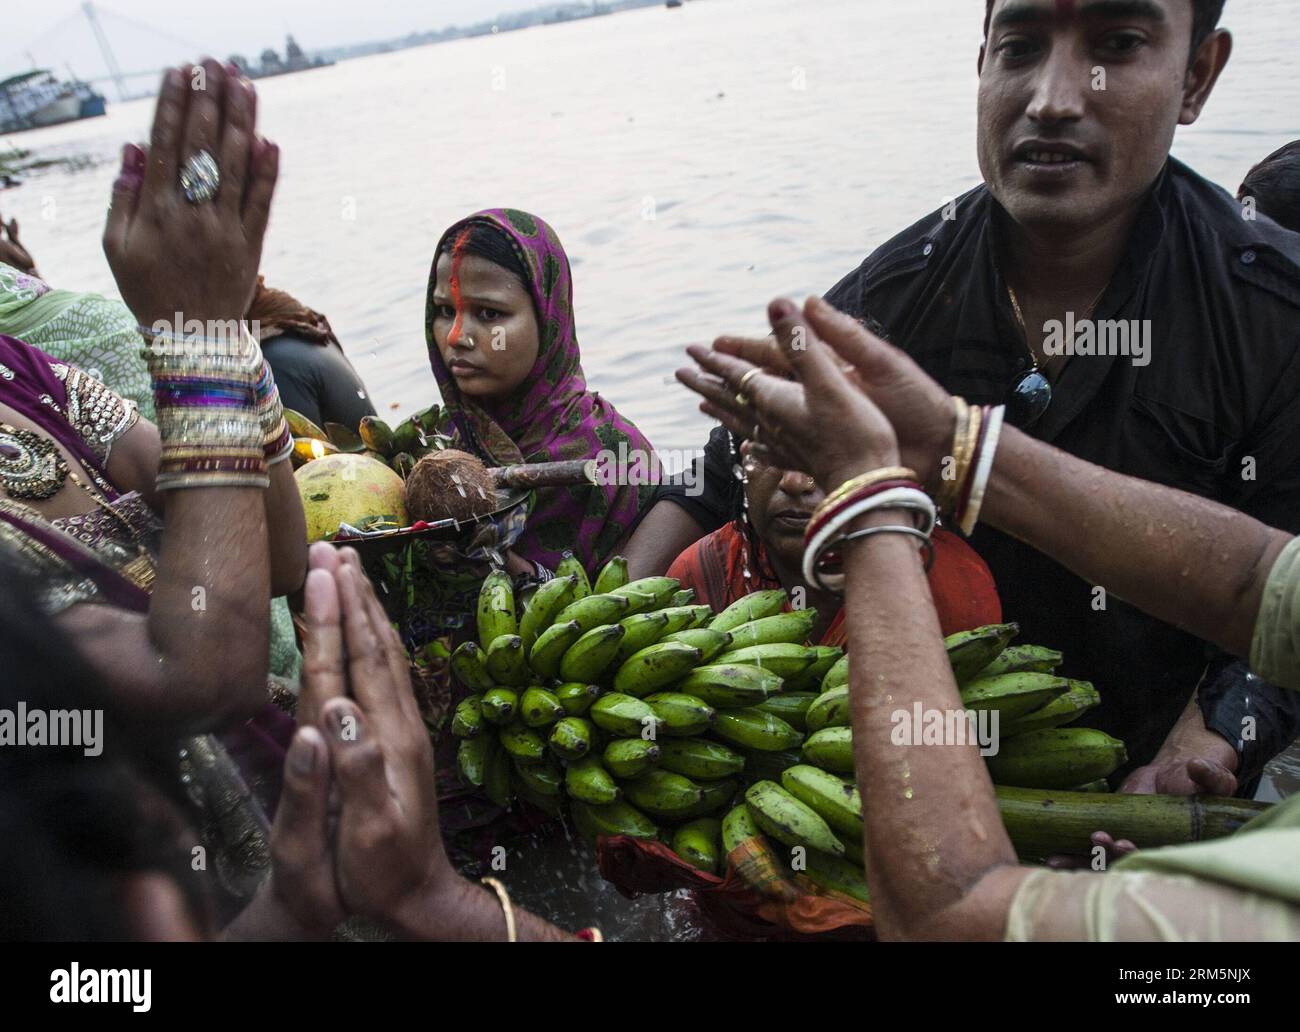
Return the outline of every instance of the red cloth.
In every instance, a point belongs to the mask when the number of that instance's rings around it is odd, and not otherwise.
[[[944,636],[1003,621],[1000,601],[992,574],[980,556],[958,536],[938,528],[932,538],[936,557],[927,578]],[[760,557],[746,557],[747,544],[734,523],[729,523],[686,549],[666,572],[680,581],[683,588],[694,588],[697,602],[709,604],[717,613],[747,593],[782,586],[759,573],[769,565]],[[844,646],[846,642],[845,615],[841,607],[820,644]],[[746,565],[753,576],[745,579]]]

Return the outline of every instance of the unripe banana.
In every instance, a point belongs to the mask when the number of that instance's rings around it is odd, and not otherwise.
[[[613,680],[613,690],[639,697],[668,686],[680,680],[697,666],[701,658],[699,650],[683,643],[675,642],[659,642],[641,650],[629,657],[619,668]]]
[[[804,742],[802,748],[802,757],[805,763],[839,774],[853,775],[854,769],[851,727],[829,727],[811,734]]]
[[[486,656],[478,644],[472,641],[466,641],[454,650],[449,661],[453,675],[466,687],[475,693],[482,693],[494,686],[486,667]]]
[[[695,589],[691,588],[686,588],[674,592],[668,603],[668,607],[675,607],[689,605],[694,602],[696,595]]]
[[[1071,723],[1084,713],[1100,704],[1100,695],[1090,682],[1072,680],[1067,691],[1038,709],[1000,725],[1000,734],[1003,739],[1034,731],[1048,729]]]
[[[524,654],[521,638],[517,635],[503,635],[490,644],[487,651],[486,667],[496,684],[514,687],[522,687],[532,679],[531,672]]]
[[[501,807],[509,807],[513,799],[513,793],[511,773],[512,765],[509,753],[499,745],[490,752],[486,761],[483,788],[490,801]]]
[[[800,752],[792,749],[772,752],[756,751],[745,751],[743,775],[748,782],[763,780],[779,781],[782,773],[790,767],[804,762]]]
[[[559,675],[562,681],[583,681],[595,683],[613,662],[625,633],[624,629],[617,624],[607,624],[592,629],[584,634],[564,653],[560,663]]]
[[[849,656],[845,654],[833,664],[824,677],[821,684],[821,690],[823,694],[835,688],[847,685],[849,680]]]
[[[616,556],[608,561],[601,570],[593,586],[593,593],[598,594],[606,593],[628,584],[628,563],[626,557]]]
[[[781,692],[770,697],[755,707],[780,718],[798,731],[806,731],[806,714],[817,697],[815,692]]]
[[[1108,781],[1104,778],[1077,786],[1068,791],[1086,793],[1110,793],[1111,789]]]
[[[805,867],[802,873],[817,886],[832,893],[851,897],[863,903],[870,903],[870,896],[865,880],[861,863],[826,855],[814,850],[809,850],[805,858]]]
[[[551,692],[537,686],[531,686],[525,690],[520,699],[520,718],[527,727],[537,728],[550,725],[565,715],[565,711],[558,698]]]
[[[701,802],[702,793],[699,785],[684,776],[658,769],[651,769],[638,777],[623,783],[624,794],[629,802],[652,817],[670,820],[684,815]]]
[[[648,696],[645,700],[661,721],[660,734],[672,737],[689,737],[706,731],[716,717],[716,711],[696,697],[681,693],[669,692],[661,692]]]
[[[844,845],[821,816],[773,781],[760,781],[749,787],[745,794],[745,801],[756,824],[766,833],[789,847],[803,847],[840,857],[845,853]]]
[[[517,763],[513,767],[511,779],[511,788],[518,799],[529,804],[556,819],[563,819],[564,813],[562,796],[549,795],[536,790],[534,783],[526,780],[522,772],[525,768]]]
[[[717,874],[721,855],[721,822],[715,818],[706,817],[693,820],[681,826],[673,835],[672,848],[677,855],[691,865],[710,874]]]
[[[697,667],[678,684],[678,690],[691,694],[720,709],[756,705],[781,690],[783,682],[779,677],[758,667],[742,664],[721,663]]]
[[[475,787],[482,787],[485,782],[487,761],[493,751],[498,747],[493,735],[481,735],[471,739],[464,739],[459,743],[457,751],[457,765],[460,776],[466,783]]]
[[[972,630],[955,633],[947,637],[944,642],[955,678],[959,684],[971,679],[996,659],[1020,630],[1018,624],[1007,623],[986,626]]]
[[[597,726],[615,736],[626,738],[639,738],[647,728],[654,728],[646,740],[655,740],[661,728],[662,722],[647,703],[633,696],[615,692],[604,695],[593,704],[589,711],[589,717]]]
[[[483,731],[484,722],[481,701],[481,696],[475,695],[461,700],[455,708],[451,725],[452,734],[457,738],[466,739],[476,737]]]
[[[1001,721],[1010,721],[1039,709],[1067,692],[1070,686],[1069,680],[1048,674],[1022,672],[1006,674],[988,678],[981,677],[968,682],[961,690],[961,698],[964,708],[976,711],[999,711]]]
[[[745,623],[780,613],[789,598],[783,589],[769,589],[754,592],[735,601],[714,618],[708,625],[712,629],[729,632]]]
[[[541,633],[533,646],[528,660],[533,672],[543,679],[550,681],[558,677],[562,658],[568,650],[582,635],[582,630],[576,620],[561,624],[554,624]]]
[[[502,571],[493,571],[485,579],[480,590],[477,607],[477,625],[480,646],[486,651],[492,642],[505,635],[516,635],[518,631],[514,605],[512,579]]]
[[[728,656],[742,649],[763,645],[782,643],[803,645],[817,620],[817,609],[804,609],[779,614],[754,620],[731,629],[733,643]]]
[[[806,718],[807,730],[812,733],[827,727],[850,726],[849,686],[844,684],[824,692],[816,699],[807,712]]]
[[[507,725],[514,720],[518,707],[518,695],[512,688],[501,686],[487,691],[480,699],[480,705],[483,718],[493,725]]]
[[[661,611],[634,614],[619,621],[626,633],[622,641],[615,661],[621,665],[634,654],[656,643],[667,633],[668,617]]]
[[[864,825],[860,795],[856,787],[835,775],[810,765],[799,764],[782,772],[781,784],[789,792],[820,815],[835,832],[845,838],[851,837],[862,838]]]
[[[593,806],[573,799],[570,804],[570,810],[575,826],[583,837],[594,843],[599,836],[610,837],[624,835],[635,838],[652,839],[658,836],[658,829],[651,820],[634,807],[622,801],[602,806]]]
[[[526,654],[530,652],[541,633],[556,622],[557,615],[572,602],[577,581],[572,576],[555,578],[539,586],[526,603],[519,625],[519,635],[523,642]]]
[[[581,717],[569,716],[558,721],[552,727],[548,738],[548,742],[553,752],[563,760],[576,760],[588,755],[592,749],[594,736],[594,727],[589,721]]]
[[[701,794],[699,803],[680,814],[680,819],[694,818],[712,814],[730,806],[734,801],[739,785],[735,778],[715,781],[699,783]]]
[[[610,742],[603,754],[604,766],[617,778],[633,778],[656,766],[661,754],[660,747],[653,742],[637,738],[625,738]]]
[[[573,553],[566,551],[563,556],[555,571],[557,577],[573,576],[575,580],[574,595],[575,600],[585,597],[591,593],[591,586],[585,569]]]
[[[1008,673],[1023,672],[1053,673],[1063,661],[1062,652],[1038,645],[1019,645],[1008,647],[994,660],[975,675],[982,678]]]
[[[650,609],[661,609],[668,605],[669,601],[680,587],[680,582],[675,578],[660,576],[653,576],[632,581],[612,590],[616,594],[640,594],[652,596],[653,601],[645,608]]]
[[[505,750],[514,758],[527,762],[538,762],[546,756],[545,742],[537,732],[520,724],[512,724],[500,728],[498,732],[498,740]]]
[[[761,838],[761,831],[753,819],[746,804],[741,803],[730,810],[723,819],[721,827],[722,845],[725,853],[729,854],[744,842]]]
[[[532,763],[524,762],[516,758],[514,762],[515,772],[520,781],[532,792],[543,797],[557,798],[562,796],[564,776],[558,768],[548,763]]]
[[[565,788],[570,797],[592,805],[606,805],[620,799],[620,789],[598,758],[593,756],[570,762],[566,768],[565,779]]]
[[[754,708],[742,708],[718,712],[713,727],[714,734],[727,741],[745,748],[761,751],[779,751],[796,747],[804,737],[781,718]]]
[[[580,682],[568,682],[558,686],[553,692],[567,715],[580,716],[584,715],[595,701],[605,691],[601,686],[585,684]]]
[[[783,679],[788,687],[792,681],[816,659],[816,650],[806,646],[781,642],[735,648],[735,644],[723,654],[722,662],[754,665],[770,671]],[[744,627],[753,625],[742,625],[742,632]]]
[[[844,655],[843,649],[835,646],[816,645],[810,647],[815,655],[813,662],[802,672],[786,682],[786,690],[822,692],[822,681],[829,671]]]
[[[740,773],[745,767],[745,757],[725,745],[704,739],[692,738],[679,739],[665,738],[659,745],[659,767],[699,780],[712,780],[724,778]]]
[[[629,603],[627,597],[615,594],[591,594],[570,604],[560,611],[555,618],[555,623],[565,623],[576,620],[584,634],[596,627],[616,623],[627,615]]]
[[[698,648],[701,652],[701,665],[710,663],[731,644],[731,635],[727,632],[719,632],[706,627],[699,627],[664,635],[659,641],[664,642],[678,642]]]
[[[669,622],[665,635],[678,633],[682,631],[695,628],[698,623],[701,609],[708,610],[709,607],[689,606],[672,607],[659,610]]]
[[[984,757],[995,784],[1012,787],[1062,789],[1107,777],[1126,762],[1127,754],[1123,743],[1099,730],[1074,727],[1032,731],[1001,742],[999,753]]]

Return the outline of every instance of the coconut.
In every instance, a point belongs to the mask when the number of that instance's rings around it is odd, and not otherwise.
[[[401,527],[409,525],[403,498],[403,484],[400,476],[381,461],[360,454],[340,453],[308,462],[293,474],[303,503],[309,542],[333,538],[343,522],[363,530],[379,521]]]
[[[406,507],[413,519],[434,522],[451,518],[460,521],[468,521],[491,513],[496,507],[496,493],[493,478],[477,457],[459,450],[447,449],[430,453],[418,461],[406,480]]]

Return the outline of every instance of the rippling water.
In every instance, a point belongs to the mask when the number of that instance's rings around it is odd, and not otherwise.
[[[662,448],[699,448],[708,430],[691,397],[670,381],[685,342],[762,327],[764,306],[773,295],[822,292],[890,235],[979,181],[975,153],[975,61],[984,6],[973,0],[701,0],[674,11],[661,8],[382,55],[258,84],[262,129],[283,146],[283,170],[264,265],[269,280],[327,313],[380,407],[408,412],[436,398],[422,339],[424,288],[433,246],[444,227],[471,210],[506,204],[533,210],[556,226],[575,265],[576,307],[588,378]],[[1253,162],[1300,133],[1300,23],[1297,0],[1232,0],[1225,22],[1236,31],[1236,52],[1199,125],[1179,131],[1174,154],[1232,191]],[[46,276],[60,286],[115,292],[97,241],[120,143],[146,136],[152,101],[112,104],[108,117],[7,138],[46,157],[89,155],[95,163],[76,171],[54,170],[0,195],[0,211],[17,216]],[[1300,786],[1300,764],[1291,765],[1289,785]]]

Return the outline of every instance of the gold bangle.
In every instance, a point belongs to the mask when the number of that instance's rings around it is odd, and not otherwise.
[[[970,406],[962,397],[954,395],[953,400],[956,411],[953,438],[950,455],[953,462],[953,479],[945,479],[940,473],[940,486],[936,499],[940,512],[950,512],[955,509],[960,492],[960,486],[962,482],[963,456],[970,416]]]
[[[517,942],[517,936],[513,907],[506,889],[500,881],[492,877],[485,876],[480,879],[481,884],[493,890],[502,908],[506,923],[507,942]]]
[[[888,480],[905,480],[916,481],[919,475],[913,470],[901,466],[897,467],[886,467],[863,474],[847,481],[828,495],[816,509],[810,518],[810,522],[815,522],[824,513],[829,511],[845,498],[859,490]]]

